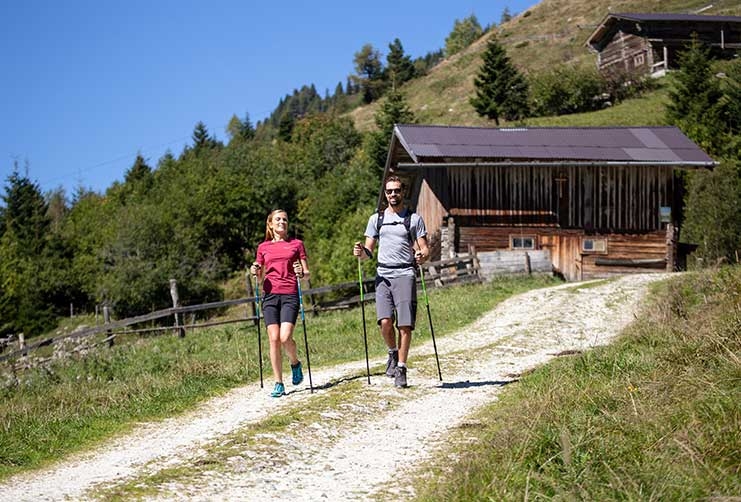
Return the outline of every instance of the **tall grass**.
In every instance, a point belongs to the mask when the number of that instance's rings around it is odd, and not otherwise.
[[[127,430],[137,421],[157,419],[179,413],[190,408],[200,401],[240,385],[257,381],[259,373],[256,330],[252,323],[190,333],[183,339],[170,335],[153,338],[132,338],[111,348],[103,347],[73,359],[57,360],[43,369],[27,370],[14,375],[0,367],[0,477],[39,466],[95,444],[116,433]],[[437,333],[443,336],[467,324],[512,294],[554,283],[554,279],[533,277],[504,279],[483,285],[470,285],[429,291]],[[308,312],[306,321],[312,365],[318,367],[364,358],[364,352],[360,309],[313,316]],[[385,351],[375,323],[375,309],[372,302],[365,306],[370,355],[381,356]],[[415,333],[415,341],[430,337],[425,318],[420,317],[419,327]],[[263,351],[265,374],[270,375],[267,340],[264,335]],[[295,336],[304,357],[300,320]],[[421,308],[418,315],[427,316]]]
[[[521,379],[518,385],[510,386],[500,401],[480,414],[481,427],[474,446],[470,446],[471,430],[465,430],[469,442],[446,453],[459,461],[433,468],[419,485],[420,500],[707,500],[741,496],[741,272],[741,267],[687,274],[671,280],[655,291],[650,308],[616,343],[572,358],[555,360]]]

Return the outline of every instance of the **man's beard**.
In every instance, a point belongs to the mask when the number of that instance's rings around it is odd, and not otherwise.
[[[397,199],[389,199],[389,204],[391,207],[395,207],[401,204],[401,198],[395,198]],[[395,200],[395,203],[394,201]]]

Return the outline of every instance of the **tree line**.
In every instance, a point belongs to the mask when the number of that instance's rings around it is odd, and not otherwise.
[[[23,332],[28,338],[54,327],[58,316],[69,315],[69,308],[91,312],[96,305],[107,304],[119,318],[170,306],[169,279],[177,279],[182,304],[194,304],[221,299],[224,280],[242,274],[263,237],[267,212],[279,207],[289,211],[292,234],[306,240],[314,279],[318,285],[345,282],[355,278],[357,264],[349,257],[349,245],[361,237],[369,214],[375,206],[393,124],[416,121],[401,91],[393,86],[385,94],[375,118],[377,129],[362,134],[349,119],[330,109],[305,109],[278,135],[264,133],[265,124],[252,125],[248,115],[229,121],[227,143],[219,142],[202,122],[195,125],[190,144],[176,156],[168,152],[153,165],[139,154],[123,178],[101,194],[80,187],[71,195],[59,189],[44,194],[17,163],[6,181],[0,207],[0,335]],[[741,241],[741,170],[739,134],[741,65],[737,62],[712,62],[701,45],[693,44],[682,58],[682,68],[674,77],[667,118],[722,163],[714,172],[699,172],[689,176],[684,240],[701,244],[696,255],[706,263],[736,260]],[[497,48],[484,54],[471,105],[487,97],[486,109],[507,113],[507,92],[487,96],[480,91],[493,82],[486,75],[518,77],[516,71],[492,71],[492,62],[510,64],[505,52]],[[509,85],[507,89],[529,88]]]

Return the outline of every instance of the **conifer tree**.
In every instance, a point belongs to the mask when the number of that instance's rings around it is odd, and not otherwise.
[[[193,132],[192,137],[194,145],[193,147],[196,152],[198,152],[204,149],[213,147],[217,145],[217,141],[211,137],[205,125],[201,120],[196,125]]]
[[[476,92],[475,96],[470,99],[471,104],[480,116],[485,116],[499,125],[500,117],[509,121],[523,119],[529,114],[528,97],[528,84],[523,76],[510,61],[503,46],[492,36],[487,43],[487,48],[482,56],[483,63],[474,81]]]
[[[405,55],[403,47],[400,40],[396,38],[393,43],[389,44],[389,52],[387,56],[387,66],[386,70],[388,75],[388,79],[391,85],[392,89],[396,89],[405,82],[415,77],[415,67],[409,55]]]
[[[512,18],[512,16],[508,7],[506,6],[505,6],[502,12],[500,19],[500,25],[509,22]]]
[[[718,132],[723,131],[721,113],[718,104],[722,95],[718,79],[714,78],[711,66],[710,50],[701,43],[696,35],[692,40],[687,49],[679,54],[679,70],[673,75],[674,85],[669,92],[670,101],[667,107],[667,121],[681,129],[689,137],[711,155],[720,153],[723,149],[723,139],[719,138]]]
[[[49,285],[44,283],[46,244],[50,227],[50,222],[45,201],[38,186],[26,177],[19,174],[16,167],[15,171],[9,176],[2,199],[4,203],[2,228],[3,232],[0,238],[0,334],[23,332],[27,336],[32,336],[49,327],[53,321],[51,306],[44,300]]]
[[[368,155],[380,176],[384,171],[390,138],[395,124],[410,124],[416,122],[416,117],[409,107],[403,93],[393,90],[387,94],[374,118],[378,131],[371,133],[368,137],[366,148]]]

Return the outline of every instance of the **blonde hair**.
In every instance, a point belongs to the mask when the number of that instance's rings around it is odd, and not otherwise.
[[[276,214],[280,213],[284,213],[288,218],[288,213],[282,209],[276,209],[271,211],[267,217],[266,221],[266,225],[265,240],[268,241],[272,241],[274,238],[274,234],[273,230],[271,226],[271,221]]]

